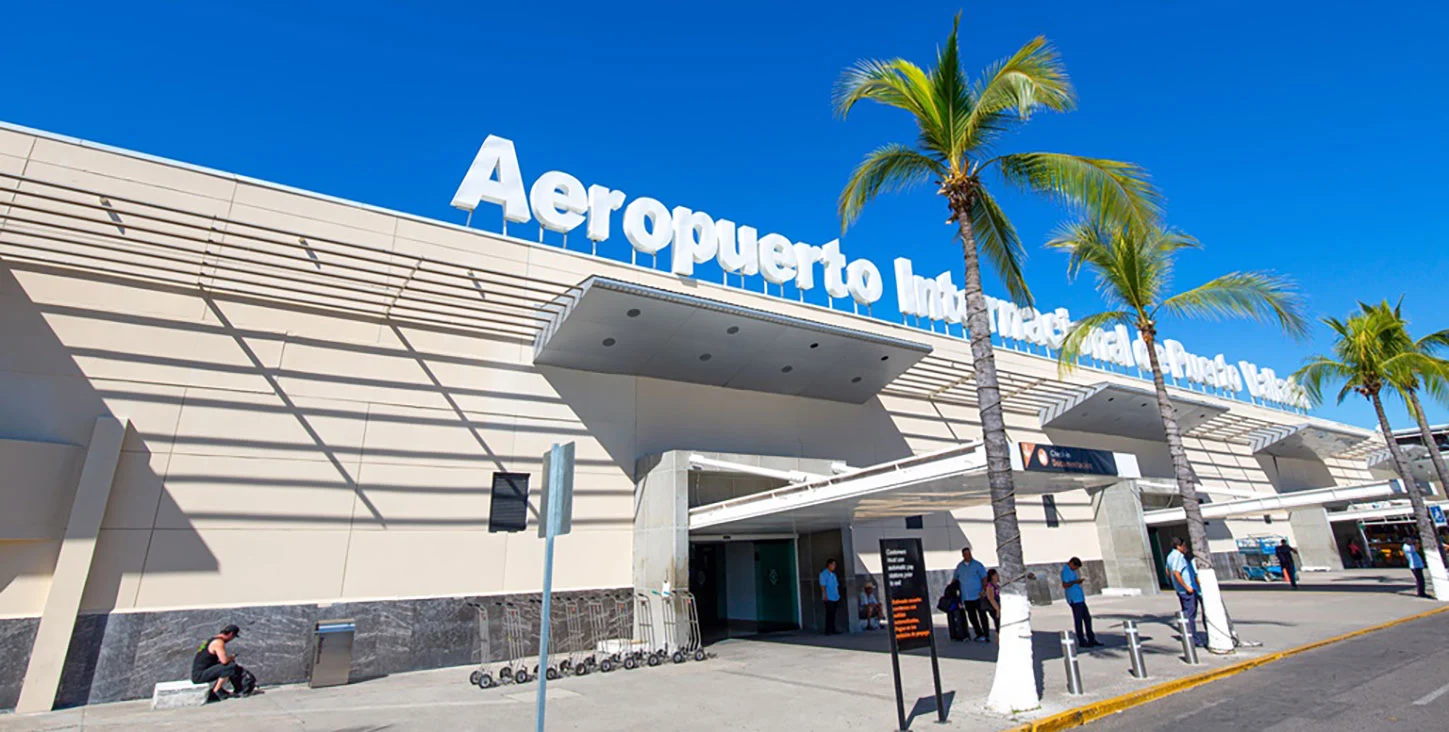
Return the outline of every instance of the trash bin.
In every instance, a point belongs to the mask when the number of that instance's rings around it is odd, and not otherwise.
[[[356,625],[353,619],[320,620],[315,625],[313,654],[309,684],[310,688],[315,688],[347,684],[349,680],[352,651]]]

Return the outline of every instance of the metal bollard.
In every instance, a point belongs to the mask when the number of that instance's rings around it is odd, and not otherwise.
[[[1178,627],[1182,638],[1184,659],[1188,665],[1198,665],[1199,661],[1195,643],[1194,630],[1187,618],[1181,611],[1177,614]]]
[[[1139,630],[1136,621],[1126,620],[1123,624],[1129,647],[1129,654],[1132,665],[1131,674],[1138,679],[1146,679],[1148,675],[1145,663]]]
[[[1077,647],[1075,638],[1072,632],[1063,630],[1061,638],[1065,668],[1068,685],[1068,694],[1079,695],[1083,694],[1082,684],[1077,654]]]

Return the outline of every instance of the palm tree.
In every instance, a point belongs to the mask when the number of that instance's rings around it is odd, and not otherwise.
[[[1181,434],[1166,387],[1157,346],[1159,316],[1193,319],[1227,317],[1244,317],[1276,322],[1284,331],[1298,338],[1308,330],[1292,282],[1265,272],[1233,272],[1185,291],[1170,295],[1176,254],[1185,249],[1200,249],[1197,240],[1177,230],[1155,226],[1133,229],[1085,219],[1063,227],[1047,246],[1069,253],[1068,277],[1075,280],[1085,268],[1095,275],[1096,288],[1111,309],[1088,316],[1072,325],[1059,351],[1059,367],[1070,372],[1088,345],[1089,337],[1100,327],[1123,324],[1137,329],[1145,345],[1159,410],[1187,522],[1187,529],[1194,554],[1209,634],[1208,648],[1218,653],[1230,652],[1234,646],[1216,579],[1192,469],[1183,446]]]
[[[1340,404],[1349,393],[1358,393],[1372,403],[1392,460],[1409,498],[1432,581],[1434,596],[1441,601],[1449,601],[1449,582],[1440,552],[1431,550],[1439,545],[1423,496],[1412,476],[1408,463],[1394,436],[1384,408],[1381,394],[1384,388],[1400,388],[1409,382],[1409,373],[1429,374],[1432,386],[1443,369],[1442,362],[1416,348],[1416,343],[1408,336],[1398,309],[1361,305],[1360,312],[1344,321],[1333,318],[1322,319],[1338,337],[1333,347],[1334,356],[1314,355],[1295,374],[1312,401],[1322,403],[1324,387],[1331,383],[1343,383],[1336,399]],[[1421,430],[1427,431],[1427,421],[1421,421]],[[1430,440],[1430,454],[1437,453]]]
[[[1029,305],[1031,296],[1020,269],[1024,254],[1014,227],[986,186],[986,176],[993,173],[1007,184],[1048,195],[1074,206],[1087,208],[1113,220],[1142,225],[1156,217],[1157,196],[1138,167],[1125,163],[1066,154],[1038,152],[994,155],[994,150],[1004,134],[1026,121],[1037,110],[1067,111],[1074,105],[1074,93],[1056,51],[1041,37],[1031,40],[1010,57],[993,65],[972,85],[960,65],[957,38],[959,13],[950,35],[938,52],[934,68],[923,69],[903,59],[861,61],[842,75],[833,102],[842,119],[861,101],[870,101],[910,112],[918,129],[915,147],[891,143],[868,154],[855,169],[838,202],[843,231],[858,217],[865,205],[881,193],[931,182],[944,198],[963,251],[965,304],[984,439],[1002,585],[1002,634],[995,679],[987,704],[1000,711],[1019,711],[1039,707],[1031,657],[1030,606],[1026,596],[1026,572],[1015,509],[1014,487],[979,260],[984,254],[1015,300]]]
[[[1395,323],[1401,331],[1398,340],[1407,350],[1425,356],[1411,366],[1407,365],[1392,377],[1391,383],[1417,421],[1422,442],[1427,449],[1441,486],[1449,491],[1449,472],[1433,438],[1432,432],[1418,395],[1421,390],[1426,391],[1439,402],[1449,401],[1449,362],[1437,357],[1437,353],[1449,346],[1449,330],[1442,330],[1417,339],[1411,338],[1407,329],[1408,323],[1402,316],[1402,299],[1392,307],[1386,300],[1377,305],[1360,304],[1361,311],[1366,313],[1375,312]]]

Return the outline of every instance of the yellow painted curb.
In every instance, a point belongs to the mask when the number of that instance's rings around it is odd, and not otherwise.
[[[1250,659],[1221,668],[1166,682],[1045,717],[1012,729],[1008,732],[1050,732],[1078,727],[1097,719],[1148,703],[1154,700],[1244,672],[1250,669],[1338,642],[1449,611],[1449,604],[1442,607],[1353,631],[1290,649]]]

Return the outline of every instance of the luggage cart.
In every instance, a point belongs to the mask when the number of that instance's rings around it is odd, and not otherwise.
[[[489,612],[486,605],[466,600],[466,604],[474,608],[477,612],[480,643],[480,666],[471,672],[469,678],[470,684],[475,685],[482,689],[491,688],[499,683],[490,669],[491,665],[491,640],[489,632]]]
[[[605,673],[610,672],[616,668],[618,664],[615,658],[616,654],[600,648],[600,643],[606,638],[608,625],[606,619],[603,601],[596,599],[587,601],[585,607],[589,623],[590,637],[591,644],[589,654],[585,659],[586,665]]]
[[[512,602],[494,601],[492,605],[500,612],[508,659],[496,670],[496,678],[492,678],[487,669],[490,664],[491,642],[487,627],[488,611],[483,605],[469,602],[480,611],[480,643],[483,649],[482,663],[473,682],[483,688],[490,688],[482,682],[486,675],[493,685],[529,683],[532,679],[525,661],[527,628],[523,621],[520,608]]]
[[[697,602],[695,596],[689,591],[678,591],[685,610],[687,637],[682,650],[696,661],[702,661],[707,660],[709,656],[704,649]]]
[[[615,654],[616,664],[627,670],[636,670],[643,662],[644,653],[641,649],[641,640],[635,638],[633,623],[629,619],[629,599],[615,596],[614,601],[615,611],[612,634],[615,638],[628,643],[627,647],[620,648]]]
[[[648,594],[636,591],[635,596],[637,610],[636,614],[639,631],[643,644],[643,648],[637,652],[639,661],[649,666],[658,666],[667,655],[666,651],[657,645],[653,622],[653,614],[650,600]]]
[[[682,595],[678,589],[668,595],[650,590],[654,594],[660,596],[663,619],[664,642],[665,646],[663,650],[665,656],[677,664],[683,663],[688,659],[680,643],[679,626],[679,611],[678,604]]]
[[[586,675],[593,670],[591,665],[597,663],[584,648],[584,623],[582,602],[575,598],[563,598],[562,603],[564,609],[566,634],[563,645],[568,649],[564,658],[559,663],[560,672],[578,676]]]
[[[560,679],[567,671],[569,659],[565,658],[551,665],[550,660],[558,657],[559,635],[557,625],[552,625],[546,655],[538,659],[533,668],[533,674],[536,678],[541,669],[549,681]],[[542,599],[530,599],[530,603],[539,607],[540,629],[543,620],[542,615]]]

